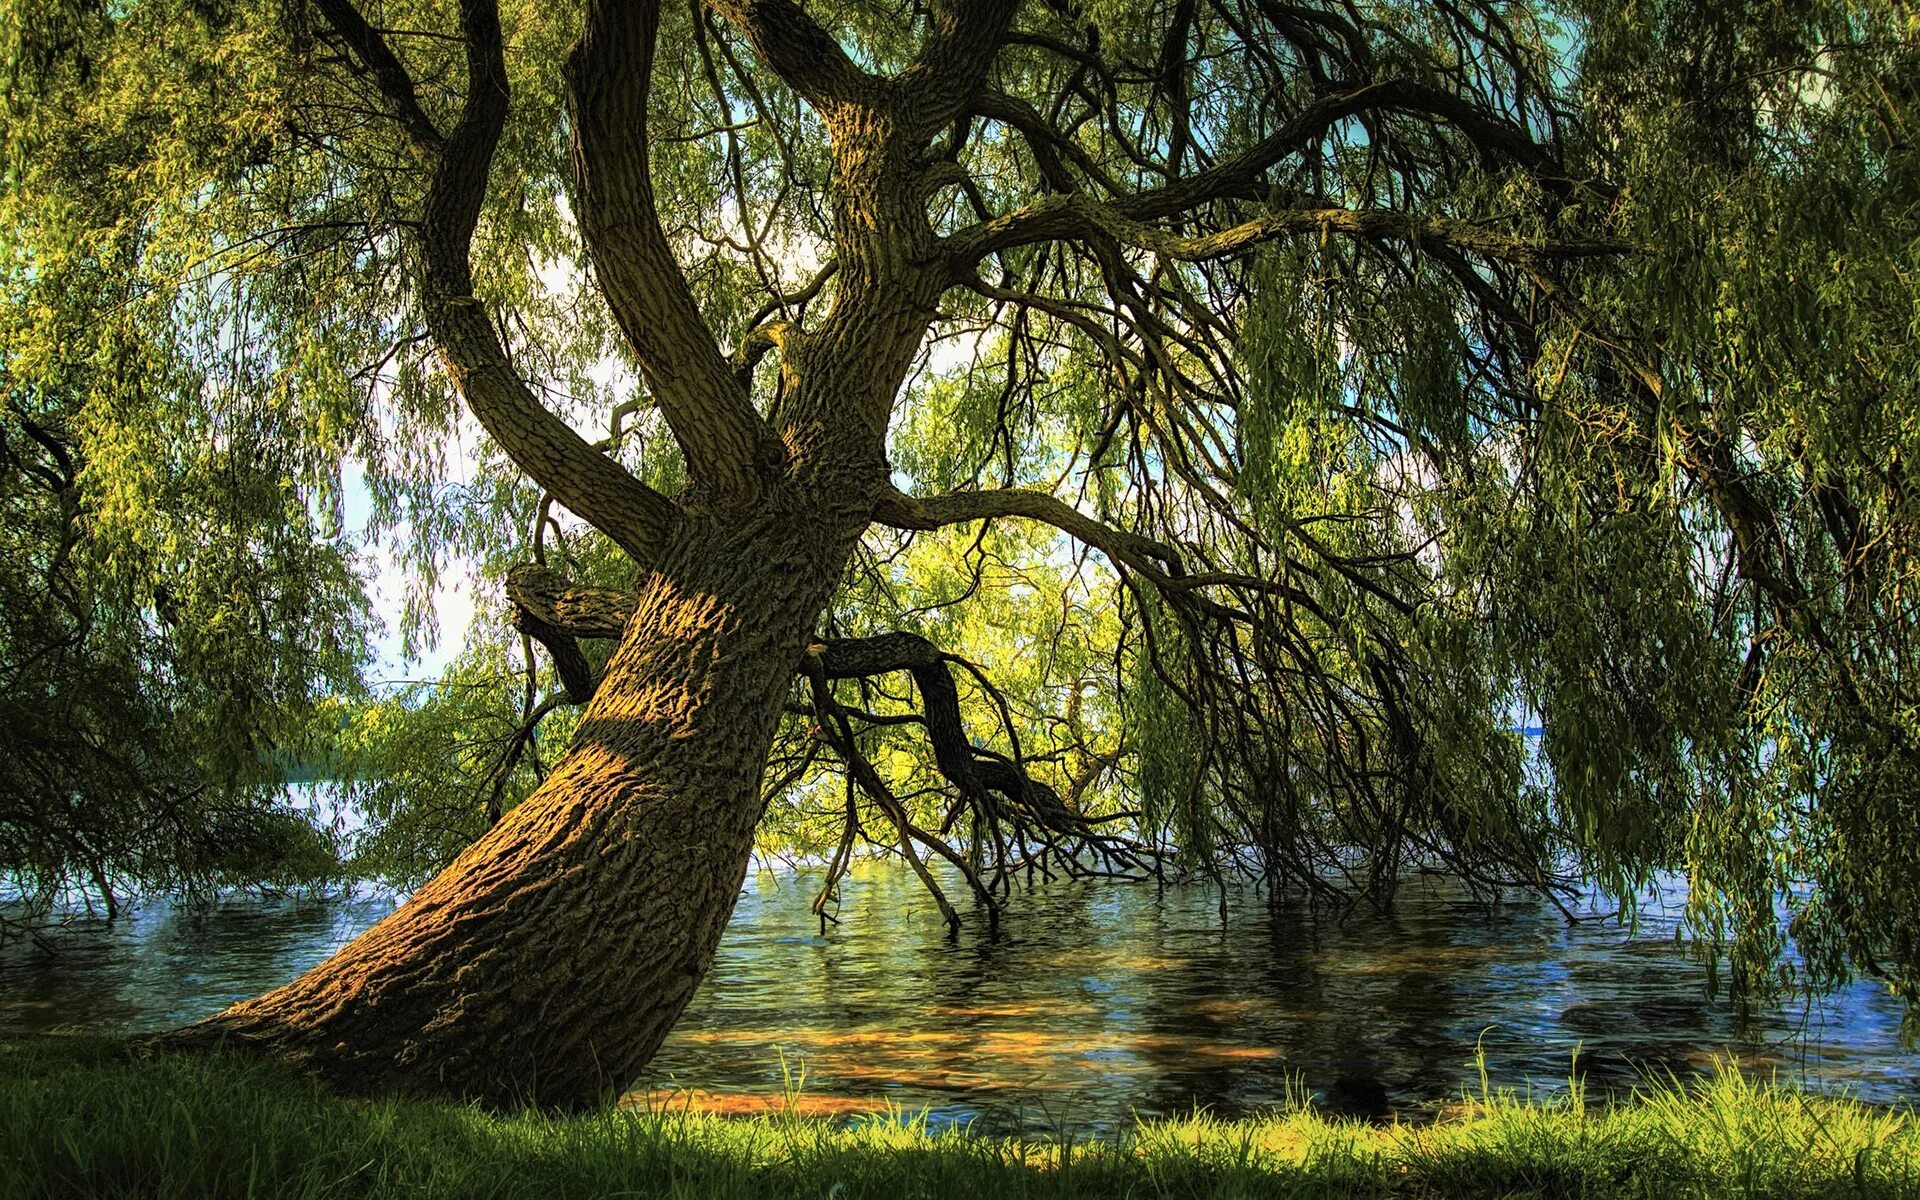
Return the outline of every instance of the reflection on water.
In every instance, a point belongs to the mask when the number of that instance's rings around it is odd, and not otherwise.
[[[1748,1068],[1881,1101],[1920,1100],[1920,1060],[1897,1046],[1898,1005],[1868,984],[1740,1028],[1727,1004],[1703,995],[1703,971],[1646,921],[1631,939],[1615,924],[1568,925],[1550,908],[1529,903],[1466,912],[1440,894],[1410,895],[1394,917],[1356,915],[1342,922],[1271,908],[1250,889],[1230,892],[1223,923],[1217,890],[1102,884],[1052,886],[1016,896],[997,939],[969,931],[953,944],[914,878],[895,864],[862,864],[845,887],[840,926],[823,938],[809,907],[817,872],[765,872],[750,877],[712,974],[654,1064],[647,1094],[635,1100],[749,1113],[779,1104],[787,1074],[805,1074],[803,1111],[833,1116],[891,1104],[993,1129],[1107,1126],[1130,1116],[1189,1112],[1198,1104],[1230,1116],[1283,1102],[1292,1087],[1339,1111],[1373,1117],[1429,1111],[1479,1084],[1473,1049],[1481,1043],[1495,1086],[1562,1088],[1576,1046],[1590,1087],[1632,1085],[1645,1071],[1699,1072],[1730,1052]],[[114,927],[76,926],[55,958],[15,945],[0,960],[0,1033],[66,1025],[105,1030],[153,1029],[190,1019],[289,978],[383,914],[390,902],[363,897],[323,902],[235,901],[197,912],[152,905]]]

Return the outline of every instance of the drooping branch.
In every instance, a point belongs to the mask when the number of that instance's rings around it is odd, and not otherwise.
[[[510,100],[499,15],[494,0],[462,0],[461,21],[469,81],[457,124],[443,140],[420,108],[411,78],[388,46],[347,0],[326,0],[321,10],[370,71],[416,145],[431,153],[433,173],[419,230],[423,245],[423,288],[427,322],[450,379],[485,429],[534,481],[637,558],[651,558],[679,519],[673,505],[582,439],[564,420],[542,405],[509,361],[491,316],[472,293],[471,246]]]
[[[533,743],[540,723],[564,703],[583,703],[570,695],[564,696],[555,695],[524,706],[521,720],[495,764],[490,770],[486,807],[489,826],[497,824],[504,814],[506,789],[514,771]]]
[[[910,672],[920,692],[925,721],[938,769],[964,798],[976,796],[985,784],[977,772],[975,757],[961,720],[957,690],[943,653],[932,643],[919,635],[897,633],[817,644],[809,649],[825,679],[832,680],[869,677],[896,671]],[[1012,781],[1009,797],[1023,802],[1028,786],[1042,787],[1030,780]]]
[[[951,934],[958,931],[962,920],[915,848],[916,839],[946,852],[965,871],[977,894],[987,901],[989,914],[997,915],[989,892],[977,880],[963,858],[912,822],[904,807],[859,748],[846,713],[836,703],[823,673],[816,662],[807,673],[819,730],[839,754],[848,769],[850,782],[856,782],[882,809],[896,829],[898,849],[935,902]]]
[[[1712,504],[1731,536],[1731,566],[1763,595],[1778,627],[1801,637],[1824,657],[1833,673],[1837,697],[1860,720],[1881,732],[1909,761],[1920,757],[1920,747],[1904,728],[1876,713],[1865,701],[1855,667],[1836,633],[1827,627],[1807,586],[1800,580],[1781,513],[1754,485],[1725,433],[1707,413],[1675,409],[1667,402],[1668,386],[1657,355],[1644,335],[1614,329],[1570,289],[1536,273],[1532,281],[1581,333],[1605,349],[1631,382],[1625,391],[1637,399],[1641,418],[1651,428],[1665,422],[1677,451],[1674,460]],[[1862,542],[1856,514],[1833,539],[1833,549],[1845,562],[1851,548]],[[1764,638],[1755,638],[1747,663],[1756,668]],[[1749,683],[1757,683],[1757,674],[1749,669]]]
[[[982,88],[968,107],[973,114],[1002,124],[1020,133],[1034,158],[1043,183],[1053,192],[1065,193],[1078,190],[1079,182],[1065,168],[1069,163],[1086,180],[1093,182],[1110,195],[1121,195],[1125,190],[1094,157],[1072,137],[1067,136],[1044,114],[1025,99],[990,88]]]
[[[618,638],[638,603],[635,595],[611,589],[571,586],[544,566],[529,563],[517,566],[508,573],[507,590],[512,606],[512,623],[517,630],[538,641],[547,649],[571,703],[585,704],[597,689],[599,680],[578,644],[579,637]]]
[[[937,769],[962,801],[996,822],[1009,819],[1051,837],[1082,845],[1127,868],[1144,870],[1151,851],[1100,833],[1062,801],[1057,791],[1030,775],[1022,763],[976,747],[966,731],[951,663],[958,661],[922,636],[906,632],[816,643],[796,658],[796,673],[826,681],[869,678],[900,671],[910,674],[920,695],[922,712],[916,720],[926,728]],[[619,637],[638,602],[634,595],[613,589],[575,586],[544,567],[525,563],[508,574],[508,593],[514,607],[514,626],[546,646],[573,704],[589,699],[597,685],[577,639]],[[913,835],[927,845],[934,836],[915,830]]]
[[[1222,611],[1199,595],[1201,589],[1218,586],[1256,591],[1310,604],[1311,598],[1285,583],[1236,572],[1210,571],[1192,572],[1173,548],[1152,538],[1113,527],[1074,508],[1050,494],[1023,489],[1001,489],[952,493],[928,499],[912,498],[896,491],[884,497],[874,515],[879,523],[905,530],[932,530],[955,524],[1009,517],[1036,520],[1052,526],[1105,554],[1116,563],[1139,575],[1169,598],[1186,598],[1205,609]]]
[[[1366,640],[1377,633],[1324,603],[1311,585],[1317,568],[1255,545],[1246,570],[1217,562],[1200,543],[1173,546],[1114,528],[1048,495],[1012,490],[956,493],[920,502],[901,497],[875,515],[881,522],[915,530],[1007,516],[1042,521],[1108,554],[1143,610],[1159,610],[1164,618],[1136,620],[1137,654],[1203,728],[1195,732],[1199,755],[1173,799],[1159,802],[1186,811],[1177,840],[1211,846],[1231,819],[1266,859],[1261,869],[1317,891],[1327,887],[1324,873],[1354,868],[1335,848],[1342,844],[1380,848],[1364,861],[1361,888],[1378,890],[1398,868],[1403,845],[1462,869],[1466,876],[1498,887],[1528,876],[1528,865],[1488,850],[1501,875],[1460,855],[1450,837],[1435,837],[1426,825],[1456,833],[1445,800],[1428,783],[1432,755],[1408,712],[1419,703],[1404,659],[1393,645],[1382,646],[1369,667],[1370,692],[1359,692],[1331,671],[1319,647],[1331,630],[1349,628]],[[1339,818],[1354,823],[1330,835],[1300,813],[1298,827],[1275,823],[1301,787],[1349,790],[1361,807]],[[1394,561],[1358,562],[1322,545],[1322,564],[1392,611],[1409,613],[1409,601],[1370,572],[1393,569]],[[1324,758],[1288,766],[1274,753],[1304,726],[1323,744]],[[1246,779],[1214,772],[1206,756],[1232,754],[1258,771]],[[1297,685],[1294,702],[1276,710],[1258,698],[1277,680]],[[1249,868],[1247,861],[1227,856],[1206,869]],[[1304,527],[1288,531],[1303,543],[1318,542]],[[1202,803],[1208,779],[1222,790]],[[1382,724],[1387,736],[1375,739],[1367,731]]]
[[[973,111],[1021,131],[1045,171],[1047,159],[1065,159],[1105,192],[1116,216],[1135,223],[1171,218],[1223,200],[1260,201],[1268,196],[1267,172],[1294,156],[1304,154],[1343,120],[1370,113],[1392,112],[1425,117],[1452,126],[1485,154],[1539,171],[1553,165],[1552,153],[1516,125],[1437,88],[1397,78],[1324,93],[1253,146],[1200,171],[1174,177],[1161,186],[1139,192],[1126,191],[1074,141],[1024,101],[983,90],[971,103]],[[978,235],[974,229],[955,234],[954,242],[965,245]],[[1066,181],[1056,172],[1049,181],[1054,191],[1078,190],[1062,186]]]
[[[758,494],[761,472],[779,463],[780,444],[755,411],[746,390],[731,372],[700,312],[660,224],[648,156],[648,111],[652,66],[659,14],[657,0],[596,0],[588,6],[585,30],[568,63],[580,223],[600,285],[686,458],[690,476],[710,500],[723,506],[748,503]]]
[[[1483,153],[1537,170],[1550,166],[1553,154],[1509,121],[1436,88],[1402,78],[1326,93],[1253,147],[1210,168],[1174,179],[1162,187],[1115,200],[1123,215],[1142,221],[1173,216],[1221,199],[1262,199],[1261,177],[1268,169],[1312,146],[1340,121],[1369,112],[1394,112],[1431,118],[1456,128]]]
[[[1017,749],[1011,759],[974,744],[966,729],[951,665],[960,661],[917,634],[895,633],[814,643],[801,666],[813,685],[816,709],[831,726],[830,740],[854,777],[906,835],[953,863],[994,915],[993,893],[1006,887],[1016,856],[1071,875],[1098,873],[1143,876],[1157,870],[1159,852],[1123,836],[1102,832],[1099,823],[1066,804],[1052,787],[1032,776]],[[957,795],[937,834],[907,822],[904,809],[857,748],[847,711],[831,696],[831,680],[864,679],[903,670],[913,678],[922,710],[916,721],[926,729],[936,768]],[[972,859],[944,839],[947,831],[968,811],[975,816],[976,842]],[[992,693],[1012,736],[1011,717],[1004,700],[983,673],[968,665],[977,682]],[[995,864],[992,883],[982,882],[974,866],[981,856]],[[867,723],[892,723],[893,719],[860,714]]]
[[[1074,851],[1084,850],[1131,870],[1147,870],[1151,851],[1130,842],[1098,833],[1084,816],[1069,808],[1054,789],[1031,775],[1017,756],[1011,760],[975,745],[967,733],[950,664],[960,661],[923,637],[906,632],[817,643],[808,650],[822,680],[865,678],[905,670],[914,680],[937,769],[957,793],[962,807],[971,807],[993,822],[1010,819],[1047,837],[1067,839]],[[982,672],[968,667],[982,687],[992,687]]]
[[[542,645],[548,651],[570,704],[586,704],[598,689],[599,679],[584,654],[575,635],[542,619],[524,606],[516,606],[512,618],[513,628]]]

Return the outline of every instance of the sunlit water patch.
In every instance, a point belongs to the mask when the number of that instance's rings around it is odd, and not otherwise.
[[[1479,1045],[1493,1087],[1563,1089],[1575,1053],[1590,1088],[1630,1086],[1647,1072],[1689,1074],[1733,1058],[1749,1070],[1888,1103],[1920,1099],[1920,1060],[1898,1045],[1899,1005],[1868,983],[1741,1024],[1728,1003],[1705,995],[1703,969],[1671,942],[1657,916],[1629,934],[1611,921],[1569,925],[1552,907],[1521,901],[1488,912],[1462,907],[1441,889],[1410,895],[1392,917],[1358,914],[1341,921],[1273,907],[1251,889],[1229,889],[1224,921],[1217,889],[1099,884],[1052,885],[1014,896],[997,938],[970,927],[951,943],[919,884],[899,866],[863,863],[844,886],[839,925],[823,936],[809,907],[819,875],[804,869],[751,875],[711,975],[630,1103],[852,1117],[894,1106],[993,1130],[1108,1127],[1135,1114],[1248,1113],[1304,1093],[1335,1110],[1371,1117],[1430,1113],[1482,1085],[1474,1052]],[[16,943],[0,955],[0,1030],[147,1030],[184,1022],[290,978],[390,910],[391,900],[362,896],[324,901],[236,900],[198,909],[149,904],[113,926],[79,921],[59,935],[60,953],[48,956]]]

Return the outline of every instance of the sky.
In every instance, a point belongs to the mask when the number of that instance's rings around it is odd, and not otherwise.
[[[400,529],[384,539],[368,537],[372,503],[361,464],[350,460],[342,471],[343,508],[346,532],[364,548],[374,568],[368,597],[386,628],[372,646],[375,660],[368,677],[378,686],[436,678],[460,650],[477,609],[472,563],[456,559],[443,572],[432,602],[439,634],[429,644],[417,646],[418,656],[410,661],[405,654],[399,624],[407,576],[392,554],[392,542],[407,535]],[[455,482],[465,482],[474,467],[472,444],[463,436],[458,451],[447,456],[456,474]]]

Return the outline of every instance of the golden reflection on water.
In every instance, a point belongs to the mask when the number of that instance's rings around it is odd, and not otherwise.
[[[1644,1071],[1710,1072],[1732,1052],[1738,1068],[1892,1103],[1920,1101],[1920,1059],[1899,1045],[1899,1002],[1865,982],[1812,1004],[1796,1000],[1749,1028],[1703,990],[1704,969],[1662,933],[1650,902],[1637,932],[1595,922],[1571,928],[1549,907],[1510,903],[1492,914],[1460,910],[1444,890],[1410,897],[1397,914],[1335,921],[1270,905],[1250,888],[1230,890],[1225,920],[1215,887],[1050,886],[1014,894],[997,939],[971,923],[953,943],[920,885],[901,865],[859,862],[844,889],[839,926],[825,938],[811,909],[818,872],[759,873],[750,880],[710,974],[642,1085],[655,1098],[731,1112],[769,1111],[800,1076],[803,1112],[849,1118],[893,1105],[997,1132],[1116,1127],[1137,1115],[1250,1114],[1303,1092],[1349,1116],[1430,1115],[1480,1087],[1475,1046],[1483,1047],[1493,1087],[1564,1089],[1576,1043],[1590,1090],[1634,1086]],[[289,980],[393,909],[391,896],[313,900],[234,898],[208,906],[144,905],[118,923],[81,923],[62,933],[62,953],[0,952],[0,1036],[64,1027],[107,1033],[143,1033],[188,1022]]]
[[[945,1091],[1021,1089],[1048,1093],[1072,1086],[1076,1079],[1155,1057],[1221,1062],[1277,1061],[1287,1057],[1280,1047],[1239,1044],[1200,1036],[1145,1032],[1071,1032],[1026,1028],[982,1029],[841,1029],[804,1028],[701,1030],[677,1038],[689,1045],[771,1047],[775,1056],[802,1064],[810,1084],[871,1084],[885,1087]],[[1006,1020],[1035,1015],[1042,1007],[994,1006],[992,1011]],[[846,1103],[850,1112],[876,1098],[819,1094],[821,1103]],[[695,1089],[684,1094],[739,1097],[747,1093],[707,1093]],[[739,1100],[750,1112],[757,1101]],[[943,1015],[930,1008],[928,1019]]]
[[[1466,971],[1511,957],[1511,948],[1498,945],[1483,945],[1454,943],[1380,949],[1357,954],[1345,949],[1338,958],[1329,958],[1329,965],[1351,974],[1396,976],[1412,972],[1443,971]]]
[[[1279,1006],[1271,999],[1259,997],[1233,999],[1213,998],[1199,1000],[1191,1007],[1194,1013],[1212,1020],[1221,1021],[1252,1016],[1270,1017],[1279,1014]]]
[[[1098,1011],[1092,1005],[1036,1000],[1015,1003],[964,1006],[960,1005],[933,1005],[926,1010],[930,1016],[943,1019],[964,1018],[988,1018],[1021,1019],[1044,1016],[1092,1016]]]
[[[789,1115],[809,1118],[859,1116],[889,1111],[888,1101],[875,1097],[863,1098],[802,1093],[783,1093],[714,1092],[697,1089],[656,1089],[628,1094],[620,1100],[620,1107],[655,1112],[682,1112],[726,1116],[746,1116]]]
[[[786,1104],[782,1070],[803,1075],[806,1111],[834,1115],[928,1107],[955,1121],[984,1117],[989,1128],[1050,1127],[1092,1111],[1096,1123],[1207,1107],[1226,1117],[1277,1105],[1302,1092],[1349,1116],[1428,1115],[1478,1085],[1475,1045],[1485,1047],[1495,1086],[1563,1088],[1576,1043],[1590,1084],[1631,1087],[1641,1069],[1704,1070],[1741,1034],[1725,1008],[1702,998],[1700,968],[1675,949],[1592,926],[1569,928],[1553,911],[1512,905],[1493,916],[1458,911],[1445,895],[1395,916],[1334,923],[1271,908],[1247,889],[1221,921],[1217,890],[1086,885],[1047,888],[1015,896],[997,939],[970,927],[952,944],[916,881],[898,865],[861,863],[846,886],[839,927],[819,937],[808,875],[760,876],[744,896],[714,971],[657,1060],[651,1085],[709,1112],[764,1113]],[[1749,1046],[1740,1065],[1760,1068],[1783,1061],[1780,1053]]]

